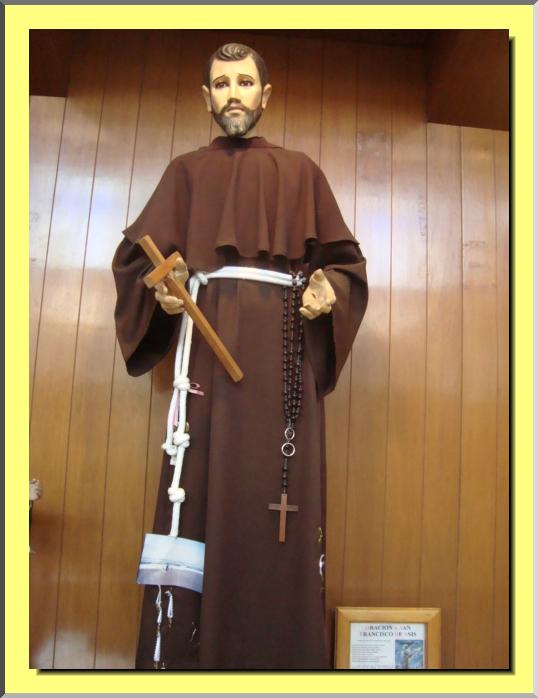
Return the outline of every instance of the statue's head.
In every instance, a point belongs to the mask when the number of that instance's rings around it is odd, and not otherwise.
[[[210,57],[205,70],[202,91],[208,110],[228,136],[243,137],[255,126],[267,105],[272,88],[268,81],[267,68],[261,56],[253,49],[245,45],[236,43],[229,43],[222,46]]]

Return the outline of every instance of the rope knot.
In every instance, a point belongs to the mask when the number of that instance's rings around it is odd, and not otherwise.
[[[203,396],[204,392],[200,390],[200,383],[191,382],[189,378],[185,376],[180,376],[175,379],[174,378],[173,387],[180,391],[185,391],[194,394]]]
[[[173,383],[173,387],[179,390],[183,390],[187,391],[191,387],[191,383],[189,378],[185,376],[178,376]]]
[[[176,431],[173,435],[173,442],[177,447],[188,448],[190,444],[190,437],[188,433]],[[176,451],[177,453],[177,448]]]
[[[168,455],[172,457],[176,455],[178,450],[176,446],[167,442],[164,442],[161,447],[167,454]]]
[[[185,490],[180,487],[174,487],[172,486],[168,488],[169,500],[173,503],[177,502],[182,503],[185,501],[186,495]]]
[[[208,284],[208,278],[206,274],[206,273],[199,271],[195,273],[195,275],[199,281],[204,286]]]

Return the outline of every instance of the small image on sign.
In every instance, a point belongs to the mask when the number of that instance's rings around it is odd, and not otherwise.
[[[395,640],[395,669],[420,669],[424,668],[424,644],[423,640],[410,641],[410,642],[402,640]]]

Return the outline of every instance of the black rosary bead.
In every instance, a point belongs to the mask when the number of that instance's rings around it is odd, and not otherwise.
[[[294,428],[300,413],[302,392],[303,329],[302,318],[299,312],[301,291],[304,278],[302,272],[292,273],[293,280],[290,293],[287,287],[283,287],[283,321],[282,325],[283,351],[283,408],[286,426],[294,435]],[[288,477],[288,459],[285,458],[282,467],[282,474],[281,481],[283,493],[287,493]],[[286,435],[289,451],[294,450],[292,442],[293,436]]]

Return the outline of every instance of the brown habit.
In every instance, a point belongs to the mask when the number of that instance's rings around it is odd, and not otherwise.
[[[181,484],[188,496],[181,510],[180,536],[206,542],[203,594],[174,587],[175,615],[173,626],[162,631],[162,659],[169,670],[321,670],[330,668],[324,624],[324,583],[320,571],[320,556],[324,553],[325,529],[325,473],[323,396],[332,390],[353,341],[367,304],[365,259],[343,220],[323,173],[306,155],[272,145],[262,138],[240,139],[220,137],[208,146],[173,159],[139,218],[126,229],[113,263],[118,295],[116,310],[117,333],[129,373],[137,376],[149,370],[167,353],[177,336],[178,316],[165,315],[141,280],[152,266],[134,241],[149,233],[165,256],[179,249],[191,270],[212,271],[225,265],[259,267],[281,271],[302,270],[308,275],[317,268],[323,268],[338,297],[331,314],[304,323],[305,349],[302,410],[296,426],[296,454],[290,462],[288,502],[300,508],[287,516],[286,543],[278,543],[279,513],[268,509],[269,503],[279,502],[284,422],[282,399],[282,287],[256,281],[219,279],[200,289],[198,304],[246,375],[240,383],[233,383],[198,333],[194,331],[189,377],[202,386],[205,396],[189,395],[188,404],[191,443],[185,455]],[[153,669],[156,587],[146,587],[136,668]],[[169,534],[171,507],[167,493],[173,471],[165,456],[153,532]]]

